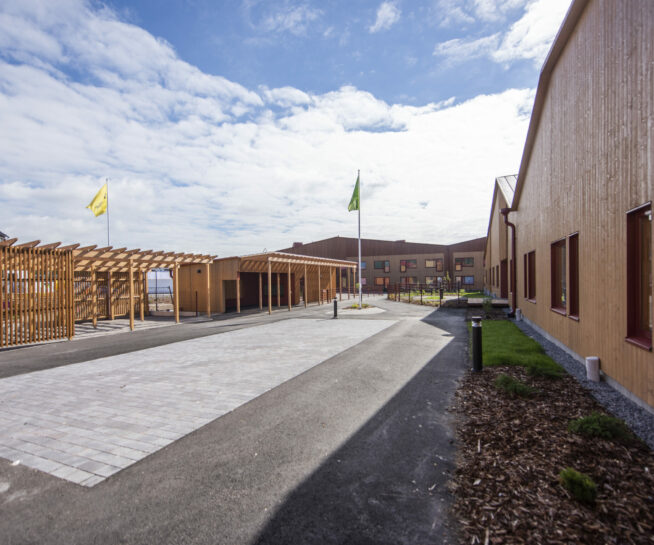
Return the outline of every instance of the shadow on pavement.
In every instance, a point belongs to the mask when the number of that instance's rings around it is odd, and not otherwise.
[[[435,311],[422,321],[446,331],[451,340],[379,411],[340,448],[327,458],[317,470],[289,494],[253,543],[262,544],[365,544],[454,543],[454,530],[448,525],[450,498],[446,484],[454,467],[453,418],[447,411],[459,379],[468,365],[467,346],[467,331],[462,312]]]

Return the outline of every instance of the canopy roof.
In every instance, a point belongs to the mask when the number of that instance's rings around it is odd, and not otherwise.
[[[146,271],[155,268],[168,268],[184,264],[212,263],[216,256],[185,253],[167,252],[161,251],[119,248],[115,249],[110,246],[98,248],[97,245],[82,247],[78,244],[62,246],[60,242],[41,245],[39,240],[16,245],[17,238],[0,241],[0,248],[9,247],[16,249],[25,248],[39,250],[71,251],[76,271],[90,270],[120,272],[128,271],[129,269]]]
[[[290,264],[292,270],[298,270],[305,267],[312,270],[322,267],[347,268],[355,269],[359,266],[356,262],[344,260],[324,258],[286,253],[282,252],[269,252],[222,259],[235,259],[239,260],[239,271],[244,272],[267,272],[269,262],[272,272],[286,272]]]

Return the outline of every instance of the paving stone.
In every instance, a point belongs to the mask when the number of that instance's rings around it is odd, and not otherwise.
[[[394,324],[393,320],[336,320],[291,319],[283,321],[229,332],[101,359],[0,379],[0,457],[12,460],[21,459],[21,463],[85,486],[92,486],[111,475],[312,367]]]

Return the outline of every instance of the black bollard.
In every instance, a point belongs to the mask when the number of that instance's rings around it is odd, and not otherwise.
[[[337,300],[335,297],[333,301],[334,307],[334,314],[333,318],[336,319],[338,317],[337,312]]]
[[[473,372],[482,372],[482,326],[481,322],[482,318],[477,316],[478,317],[472,317],[472,350]]]

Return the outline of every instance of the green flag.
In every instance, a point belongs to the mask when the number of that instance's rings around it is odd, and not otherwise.
[[[359,210],[359,176],[357,176],[357,178],[353,194],[350,202],[348,206],[348,211]]]

